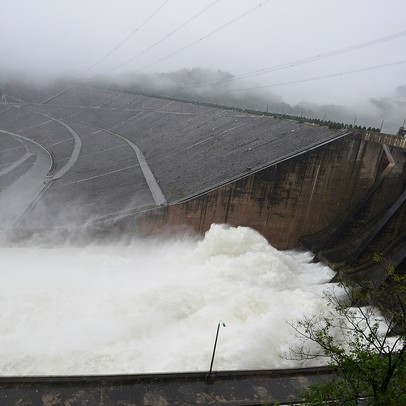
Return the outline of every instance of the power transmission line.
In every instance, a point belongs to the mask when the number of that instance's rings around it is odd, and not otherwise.
[[[264,85],[237,89],[227,91],[230,93],[250,90],[254,90],[266,88],[282,86],[294,84],[302,83],[324,79],[333,78],[333,77],[342,76],[373,70],[384,68],[386,67],[398,65],[406,63],[406,60],[402,60],[400,61],[392,62],[390,63],[372,66],[364,68],[326,75],[310,78],[286,82],[282,82],[268,85]]]
[[[406,31],[402,31],[397,33],[372,40],[360,43],[346,47],[324,53],[296,60],[278,65],[276,65],[258,70],[251,71],[246,73],[228,78],[216,79],[204,82],[200,82],[201,88],[215,83],[239,80],[272,72],[278,71],[324,59],[329,58],[372,46],[397,39],[406,36]]]
[[[135,34],[155,16],[170,0],[165,0],[162,4],[151,13],[137,28],[131,32],[119,43],[110,51],[92,65],[84,71],[79,74],[79,76],[80,76],[86,73],[91,70],[102,62],[115,52],[123,45]]]
[[[263,6],[271,0],[266,0],[250,9],[228,22],[224,24],[212,31],[206,34],[200,38],[177,50],[159,59],[154,62],[142,67],[137,70],[133,72],[122,75],[120,76],[126,76],[129,74],[139,72],[150,67],[155,65],[183,51],[193,46],[207,38],[212,35],[213,35],[227,27],[246,16],[259,8]]]
[[[193,16],[179,26],[175,29],[153,44],[139,53],[117,66],[104,73],[97,76],[98,77],[106,75],[126,65],[134,60],[139,57],[143,55],[152,49],[156,46],[161,43],[181,29],[197,18],[206,11],[217,3],[220,0],[213,0],[209,5],[205,7]]]

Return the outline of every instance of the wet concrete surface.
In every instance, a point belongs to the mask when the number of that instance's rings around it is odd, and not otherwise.
[[[337,132],[324,127],[227,110],[85,86],[67,86],[55,85],[44,90],[20,86],[6,88],[7,94],[12,96],[15,89],[14,103],[0,103],[0,129],[20,134],[37,142],[51,152],[56,174],[70,162],[69,170],[60,173],[41,197],[26,214],[24,224],[28,227],[61,227],[74,223],[79,224],[99,218],[114,217],[116,213],[133,212],[175,202],[245,176],[256,170],[263,168],[306,149],[311,145],[326,142],[337,137]],[[26,151],[9,149],[5,137],[0,138],[1,170],[21,159]],[[31,104],[23,104],[24,99]]]

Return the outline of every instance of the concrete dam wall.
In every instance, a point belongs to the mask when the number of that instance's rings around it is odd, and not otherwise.
[[[31,232],[95,227],[106,232],[153,233],[189,229],[202,234],[214,223],[253,227],[265,236],[277,249],[288,249],[302,245],[337,263],[352,252],[358,260],[370,249],[383,250],[391,242],[401,238],[405,223],[403,196],[405,181],[405,138],[372,133],[339,131],[307,123],[206,106],[78,85],[68,86],[59,84],[46,89],[15,86],[5,87],[6,103],[0,103],[0,204],[3,228]]]
[[[186,201],[149,211],[141,216],[138,226],[144,231],[160,229],[167,226],[176,227],[181,224],[186,224],[198,232],[205,232],[213,222],[249,226],[261,232],[276,248],[285,249],[298,247],[301,237],[318,232],[340,219],[368,195],[368,207],[365,216],[370,221],[386,211],[403,192],[405,183],[405,146],[390,146],[385,150],[382,143],[383,135],[371,140],[368,134],[349,134],[329,143],[276,164]],[[394,160],[393,166],[384,175],[384,179],[369,197],[369,193],[390,163],[390,159]],[[397,229],[394,233],[399,234],[406,223],[404,213],[395,221]]]

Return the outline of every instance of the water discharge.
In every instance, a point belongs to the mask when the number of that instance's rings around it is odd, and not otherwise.
[[[0,248],[2,259],[0,297],[0,375],[54,375],[197,371],[208,371],[218,320],[225,320],[227,327],[220,330],[213,370],[283,368],[296,366],[283,356],[295,343],[296,338],[288,322],[320,311],[326,305],[322,295],[334,273],[327,266],[310,263],[311,253],[277,251],[259,234],[249,228],[214,225],[203,239],[184,238],[168,241],[136,240],[129,244],[90,245],[85,247],[40,248],[14,247]]]

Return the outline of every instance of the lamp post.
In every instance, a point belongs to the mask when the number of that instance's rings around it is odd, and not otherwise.
[[[208,373],[206,377],[206,380],[209,381],[211,376],[212,369],[214,360],[215,352],[218,338],[220,326],[221,325],[224,327],[226,327],[225,323],[221,320],[218,323],[217,329],[214,346],[211,361],[210,368]]]

